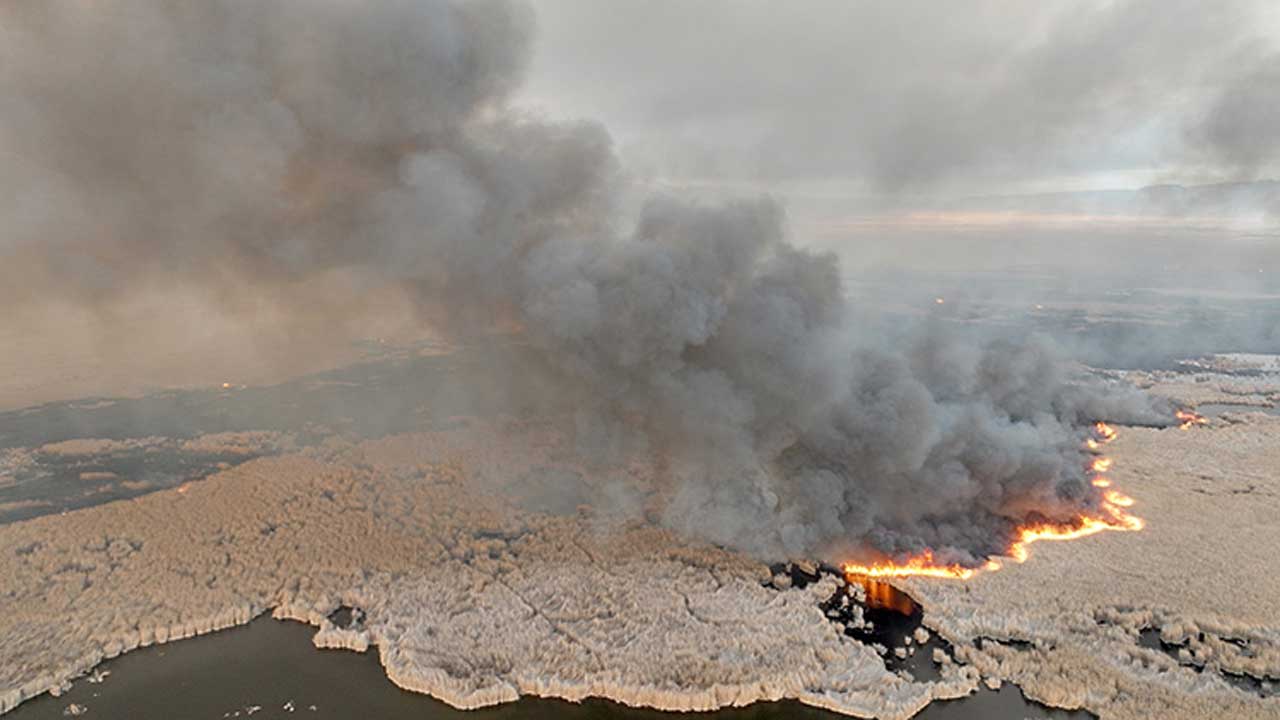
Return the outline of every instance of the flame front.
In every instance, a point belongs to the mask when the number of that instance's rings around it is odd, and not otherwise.
[[[1099,437],[1099,441],[1103,443],[1108,443],[1115,439],[1117,433],[1111,426],[1104,422],[1099,421],[1094,424],[1094,430]]]
[[[1012,542],[1003,554],[1018,563],[1025,562],[1029,556],[1029,546],[1036,542],[1073,540],[1110,530],[1121,531],[1138,531],[1144,527],[1144,521],[1126,511],[1136,502],[1131,498],[1115,490],[1106,490],[1095,515],[1083,514],[1068,523],[1036,523],[1019,527]],[[982,571],[996,571],[1002,567],[1000,560],[990,559],[981,567],[968,567],[958,564],[938,564],[931,549],[917,556],[911,557],[901,564],[887,561],[869,565],[846,563],[841,567],[846,575],[872,579],[881,578],[924,577],[965,580]],[[1084,446],[1094,452],[1103,444],[1111,442],[1117,435],[1115,429],[1102,421],[1092,426],[1096,438],[1087,438]],[[1099,488],[1111,488],[1111,481],[1101,474],[1109,470],[1114,462],[1110,458],[1096,457],[1089,463],[1089,470],[1096,474],[1091,479],[1092,485]],[[1186,421],[1179,413],[1179,420]]]
[[[958,579],[967,579],[976,573],[976,569],[962,566],[957,564],[941,565],[935,562],[932,551],[927,550],[920,555],[910,558],[903,564],[886,562],[869,565],[845,564],[842,568],[845,574],[869,578],[896,578],[912,576],[919,576]]]
[[[1175,416],[1179,422],[1179,429],[1185,431],[1196,425],[1205,425],[1209,421],[1205,417],[1191,411],[1181,410],[1175,411]]]

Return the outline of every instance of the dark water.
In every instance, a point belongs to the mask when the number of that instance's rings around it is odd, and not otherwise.
[[[669,720],[683,716],[712,720],[832,720],[845,717],[792,702],[764,703],[706,713],[675,714],[628,707],[599,699],[578,703],[532,698],[481,710],[459,711],[425,696],[401,690],[385,678],[374,648],[363,654],[340,650],[316,650],[310,642],[314,627],[262,617],[248,625],[192,639],[134,651],[100,666],[111,674],[97,684],[82,678],[63,697],[42,696],[24,703],[5,717],[15,720],[51,720],[63,718],[65,710],[74,703],[87,709],[82,717],[157,720],[245,718],[250,707],[261,706],[251,717],[259,720],[321,718],[399,720]],[[1016,688],[1006,685],[998,692],[984,691],[968,698],[931,705],[917,717],[927,720],[995,720],[1033,717],[1084,718],[1089,714],[1046,710],[1027,703]]]
[[[1192,668],[1198,673],[1207,672],[1215,672],[1227,683],[1241,690],[1259,695],[1261,697],[1280,697],[1280,678],[1270,678],[1260,679],[1247,675],[1209,669],[1193,660],[1180,658],[1179,651],[1188,644],[1165,643],[1160,637],[1160,630],[1153,628],[1146,628],[1139,633],[1139,646],[1163,652],[1184,667]],[[1247,645],[1243,640],[1233,640],[1243,648]]]
[[[950,645],[932,633],[924,644],[915,641],[914,634],[922,626],[923,609],[908,595],[887,582],[854,576],[846,577],[835,594],[819,606],[830,620],[843,628],[844,634],[876,649],[881,653],[888,671],[905,673],[916,681],[925,682],[941,680],[939,665],[933,661],[934,649],[952,657]],[[840,577],[839,570],[824,567],[823,572]],[[803,586],[808,580],[801,575],[795,584]],[[861,623],[855,618],[854,607],[861,611]],[[855,589],[860,589],[862,599],[858,599]]]
[[[845,634],[863,643],[884,648],[883,659],[890,672],[904,673],[918,683],[941,680],[939,666],[933,659],[935,649],[954,660],[951,644],[931,632],[923,645],[912,638],[923,622],[923,608],[909,595],[884,581],[855,576],[844,576],[835,567],[823,566],[811,574],[792,565],[771,567],[776,577],[784,573],[793,586],[803,587],[825,575],[837,576],[843,582],[833,596],[819,605],[830,620],[843,628]],[[955,718],[1051,718],[1079,720],[1096,717],[1087,712],[1055,709],[1026,699],[1016,687],[1005,684],[996,692],[984,687],[976,694],[962,700],[931,705],[918,717]],[[856,605],[861,611],[862,623],[856,622],[852,609]],[[894,651],[899,648],[907,651],[902,658]],[[862,600],[855,599],[860,587]]]
[[[406,432],[439,429],[467,422],[464,417],[490,418],[499,413],[545,416],[566,410],[568,399],[545,380],[547,369],[522,346],[504,340],[473,344],[448,355],[405,352],[271,386],[167,391],[139,398],[117,399],[90,398],[0,413],[0,449],[27,448],[78,438],[125,440],[160,436],[169,440],[147,448],[123,448],[92,455],[35,454],[34,463],[17,472],[13,483],[0,487],[0,524],[141,495],[207,476],[224,468],[258,457],[260,453],[220,454],[179,452],[179,441],[210,433],[257,431],[287,433],[301,447],[335,436],[356,440]]]
[[[864,579],[859,581],[866,598],[863,616],[870,628],[847,629],[845,633],[864,643],[873,643],[886,647],[889,651],[885,656],[886,667],[892,671],[904,671],[918,681],[932,681],[942,679],[938,666],[933,660],[933,650],[940,650],[948,656],[952,656],[950,645],[932,633],[924,644],[914,641],[913,634],[922,626],[923,609],[909,596],[883,581]],[[907,654],[902,658],[894,651],[901,647]]]
[[[76,438],[126,439],[153,436],[189,438],[208,433],[257,430],[327,434],[336,432],[366,439],[424,428],[456,415],[486,416],[499,411],[514,412],[545,408],[555,401],[554,393],[537,379],[543,368],[538,359],[518,344],[496,341],[467,346],[447,355],[406,352],[271,386],[168,391],[133,399],[88,398],[0,413],[0,449],[30,446]],[[519,385],[510,379],[519,375]]]
[[[57,512],[66,511],[131,497],[205,477],[223,469],[263,455],[257,452],[187,452],[178,450],[175,442],[147,448],[126,448],[103,453],[69,455],[56,453],[38,453],[32,465],[17,472],[14,484],[0,489],[0,524]]]

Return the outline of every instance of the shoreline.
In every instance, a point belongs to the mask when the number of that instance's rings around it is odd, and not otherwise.
[[[48,693],[56,699],[66,693],[71,682],[81,680],[108,661],[141,649],[161,646],[237,628],[246,628],[257,621],[269,618],[274,621],[292,623],[317,630],[310,638],[314,650],[339,650],[364,654],[376,648],[378,666],[384,678],[397,688],[438,701],[456,710],[466,711],[506,704],[534,698],[563,701],[578,704],[585,700],[599,700],[632,708],[670,713],[709,713],[726,709],[790,701],[809,707],[850,717],[872,718],[876,715],[851,713],[848,707],[811,694],[788,695],[783,688],[771,695],[765,690],[750,695],[751,686],[730,687],[712,686],[695,693],[662,696],[670,703],[665,706],[651,703],[654,691],[641,688],[622,688],[599,685],[589,688],[575,688],[549,683],[536,687],[520,687],[514,695],[479,700],[442,693],[440,684],[423,689],[411,674],[407,679],[388,667],[384,647],[364,633],[347,631],[334,625],[325,614],[307,606],[281,604],[259,610],[250,615],[235,612],[236,622],[220,626],[201,623],[139,631],[139,642],[123,641],[118,652],[111,651],[73,673],[67,673],[58,693],[47,687],[9,704],[3,702],[12,700],[12,692],[0,695],[0,715],[7,714],[31,700]],[[901,715],[879,717],[912,717],[933,703],[964,699],[981,688],[975,681],[973,688],[951,697],[934,696],[922,705]],[[1060,708],[1037,701],[1022,692],[1028,701],[1051,710],[1075,710],[1079,708]],[[691,699],[713,697],[709,703]]]
[[[1168,717],[1193,717],[1208,703],[1243,717],[1268,717],[1280,703],[1233,688],[1217,677],[1218,670],[1271,678],[1280,663],[1280,637],[1259,605],[1273,580],[1213,576],[1202,571],[1227,547],[1278,540],[1268,519],[1279,487],[1248,469],[1271,466],[1280,419],[1259,415],[1245,421],[1219,422],[1189,431],[1126,429],[1114,446],[1116,480],[1133,493],[1150,526],[1141,533],[1103,534],[1069,543],[1046,543],[1029,562],[962,582],[909,580],[899,585],[924,607],[924,626],[956,648],[942,683],[914,683],[887,671],[875,650],[845,638],[818,606],[834,592],[834,579],[784,591],[766,587],[770,569],[737,554],[690,542],[652,525],[616,524],[582,513],[551,515],[513,510],[499,490],[473,478],[520,478],[520,466],[555,463],[555,443],[535,429],[515,435],[479,424],[460,432],[417,433],[321,447],[247,462],[187,486],[0,527],[0,544],[17,550],[0,558],[0,571],[12,579],[12,609],[0,617],[0,633],[9,640],[0,655],[0,707],[7,711],[128,651],[249,623],[266,613],[315,626],[313,646],[360,650],[376,644],[383,673],[393,684],[460,708],[488,706],[530,696],[578,701],[590,697],[667,711],[709,710],[784,699],[852,716],[906,718],[934,702],[1013,682],[1030,702],[1121,718],[1142,717],[1144,698],[1160,697]],[[1137,634],[1151,625],[1214,672],[1195,672],[1174,657],[1138,644]],[[367,620],[363,630],[337,629],[327,615],[341,606],[360,608]],[[1221,530],[1213,547],[1186,544],[1204,522]],[[1238,590],[1222,596],[1224,582]]]
[[[12,640],[8,670],[0,657],[0,675],[23,681],[0,692],[4,710],[91,671],[101,661],[138,648],[247,623],[265,612],[318,626],[320,645],[350,647],[376,643],[386,675],[398,686],[433,696],[455,707],[482,707],[526,695],[571,700],[597,696],[632,706],[671,710],[705,710],[787,698],[856,716],[907,717],[933,700],[964,696],[978,681],[959,672],[948,684],[920,685],[887,673],[874,651],[841,638],[817,607],[830,588],[778,591],[762,586],[768,568],[723,551],[686,544],[667,531],[650,527],[618,528],[605,538],[590,538],[604,565],[583,554],[577,535],[595,532],[575,518],[496,514],[458,486],[457,472],[443,471],[426,480],[415,474],[351,469],[306,454],[255,459],[200,482],[135,498],[0,527],[0,539],[27,552],[7,559],[17,592],[15,607],[41,608],[34,625],[12,615],[0,620]],[[371,629],[366,637],[325,628],[326,614],[341,602],[367,611]],[[423,452],[421,436],[365,442],[366,450]],[[142,627],[122,616],[157,601],[159,623]],[[453,656],[470,667],[494,667],[496,675],[452,676],[447,671]],[[423,656],[416,633],[435,627],[448,636]],[[39,580],[52,575],[67,586],[65,612],[49,606],[43,592],[64,598],[57,586]],[[611,605],[644,608],[612,620],[591,617]],[[565,584],[584,585],[582,597],[557,597]],[[410,516],[390,517],[370,505],[404,507]],[[382,562],[362,559],[361,547],[382,547]],[[572,602],[578,610],[551,612],[547,602]],[[51,662],[32,678],[19,668],[38,668],[42,656]],[[723,633],[722,622],[740,626],[741,638]],[[619,657],[606,661],[596,657],[596,645]],[[449,549],[459,532],[470,545]],[[655,637],[651,627],[683,628]],[[483,628],[493,639],[469,635]]]

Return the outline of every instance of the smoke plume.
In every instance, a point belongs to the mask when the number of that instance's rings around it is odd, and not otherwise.
[[[523,115],[509,103],[528,58],[533,17],[525,5],[499,0],[399,0],[369,4],[330,0],[99,3],[66,1],[6,4],[0,20],[0,150],[9,161],[0,173],[4,300],[13,305],[49,296],[95,304],[166,285],[199,288],[241,313],[236,297],[248,290],[292,303],[297,315],[342,317],[347,299],[293,295],[307,280],[333,272],[411,292],[426,316],[452,332],[510,319],[574,392],[585,389],[578,442],[584,453],[608,454],[619,433],[668,457],[671,488],[659,515],[672,528],[769,557],[872,549],[887,553],[933,547],[946,559],[967,562],[1004,546],[1013,524],[1033,515],[1066,520],[1099,501],[1084,475],[1080,424],[1098,418],[1165,424],[1168,412],[1135,393],[1095,387],[1073,376],[1047,339],[971,343],[928,329],[891,340],[856,324],[833,257],[788,244],[783,210],[768,198],[711,206],[664,195],[649,199],[631,223],[617,209],[621,177],[608,134],[593,123],[559,124]]]

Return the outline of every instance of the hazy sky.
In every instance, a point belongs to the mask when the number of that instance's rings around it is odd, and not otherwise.
[[[631,169],[656,178],[766,186],[807,192],[953,194],[1089,189],[1275,177],[1280,145],[1280,4],[1271,0],[1070,0],[965,2],[822,0],[769,1],[623,0],[534,0],[540,21],[534,60],[522,99],[551,115],[599,119],[610,129]]]

